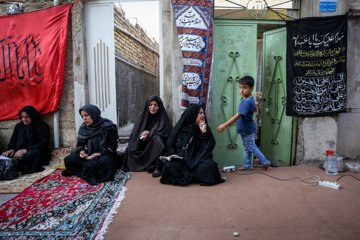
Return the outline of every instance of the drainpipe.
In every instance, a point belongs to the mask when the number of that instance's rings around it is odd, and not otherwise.
[[[54,114],[54,120],[53,118],[54,124],[54,148],[59,148],[59,113],[57,110]]]
[[[59,148],[59,113],[57,110],[54,114],[53,118],[54,128],[54,148]],[[54,6],[60,5],[59,4],[59,0],[54,0]]]

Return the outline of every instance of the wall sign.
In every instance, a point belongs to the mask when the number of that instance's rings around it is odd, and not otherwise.
[[[342,16],[307,18],[286,22],[287,32],[287,99],[286,112],[288,116],[323,116],[346,111],[346,82],[347,78],[346,71],[347,22],[347,15]]]
[[[171,2],[176,21],[178,37],[182,52],[183,60],[182,95],[181,104],[181,108],[184,109],[191,105],[206,105],[207,103],[209,88],[209,81],[211,73],[211,69],[213,48],[213,0],[201,0],[197,1],[185,0],[171,0]]]
[[[320,0],[319,3],[319,12],[326,13],[331,13],[336,12],[337,2],[337,0]]]

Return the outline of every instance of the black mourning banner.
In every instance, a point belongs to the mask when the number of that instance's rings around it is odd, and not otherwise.
[[[287,34],[287,95],[286,114],[289,116],[324,116],[346,111],[346,57],[347,35],[347,15],[342,16],[320,17],[307,18],[296,20],[286,22]]]

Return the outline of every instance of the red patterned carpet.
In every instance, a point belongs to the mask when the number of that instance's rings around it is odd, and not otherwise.
[[[59,170],[46,177],[37,181],[14,198],[3,204],[0,208],[0,239],[89,239],[93,239],[97,237],[102,237],[116,210],[124,196],[126,189],[124,186],[128,177],[128,173],[118,172],[114,181],[91,186],[81,179],[74,177],[63,177],[60,170]]]

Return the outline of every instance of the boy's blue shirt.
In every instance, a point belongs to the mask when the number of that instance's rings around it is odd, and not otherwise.
[[[251,95],[249,98],[243,99],[239,105],[238,114],[239,112],[242,116],[237,120],[237,133],[243,135],[253,134],[256,133],[256,125],[254,121],[253,120],[253,116],[255,109],[255,103],[254,99]]]

